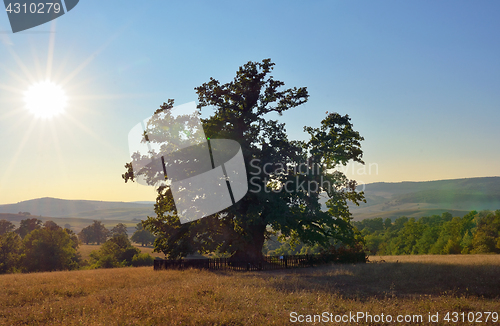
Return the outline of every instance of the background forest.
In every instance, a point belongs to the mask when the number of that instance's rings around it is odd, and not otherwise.
[[[358,231],[358,238],[364,243],[366,252],[370,255],[406,255],[429,254],[473,254],[500,253],[500,210],[493,211],[472,211],[462,217],[453,217],[451,213],[446,212],[441,215],[424,216],[418,219],[405,217],[396,218],[394,222],[389,218],[375,218],[352,222]],[[290,241],[279,242],[276,236],[268,241],[265,248],[268,254],[277,254],[282,255],[318,253],[322,249],[318,246],[313,247]]]

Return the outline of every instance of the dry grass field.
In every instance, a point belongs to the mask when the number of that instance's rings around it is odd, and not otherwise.
[[[500,255],[466,255],[462,256],[407,256],[371,257],[372,263],[356,265],[335,265],[279,271],[251,272],[221,272],[192,270],[180,271],[153,271],[152,267],[25,274],[0,275],[0,325],[243,325],[340,324],[334,321],[335,315],[345,319],[350,314],[365,313],[372,314],[372,320],[362,319],[347,324],[370,325],[428,325],[470,325],[466,318],[482,319],[480,325],[495,325],[492,316],[486,321],[487,312],[500,312]],[[290,318],[302,318],[323,312],[331,313],[332,322],[292,323]],[[402,316],[403,323],[376,321],[383,313],[384,318]],[[456,312],[457,322],[446,322],[444,318],[448,312]],[[431,324],[428,320],[429,314],[438,314],[439,322]],[[420,323],[418,315],[423,316]]]

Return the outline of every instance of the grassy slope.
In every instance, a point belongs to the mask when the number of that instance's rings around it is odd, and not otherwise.
[[[373,314],[420,314],[427,318],[429,312],[434,313],[439,312],[441,319],[447,311],[466,312],[499,311],[500,286],[497,279],[500,274],[500,255],[468,256],[425,256],[373,257],[373,261],[384,259],[386,263],[373,263],[361,265],[341,265],[268,272],[216,272],[192,270],[155,272],[149,267],[83,271],[4,275],[0,275],[0,324],[15,325],[157,325],[288,325],[292,310],[301,314],[318,314],[326,311],[336,314],[347,314],[365,311]]]
[[[136,223],[144,219],[148,216],[154,216],[154,210],[151,206],[146,208],[134,208],[112,209],[100,210],[88,211],[79,213],[69,216],[69,218],[81,218],[88,219],[107,220],[111,220],[134,221]]]
[[[374,183],[366,185],[365,193],[367,201],[359,206],[351,205],[351,211],[355,220],[361,220],[367,218],[381,217],[394,219],[401,216],[416,217],[429,216],[447,211],[456,216],[462,216],[472,210],[478,211],[487,209],[492,210],[500,209],[500,177],[489,177],[485,178],[475,178],[431,181],[427,182]]]
[[[0,205],[0,212],[5,213],[29,212],[33,215],[38,215],[56,217],[61,217],[72,216],[84,212],[118,209],[126,210],[136,208],[153,210],[153,204],[145,204],[121,202],[113,202],[84,200],[67,200],[55,198],[40,198],[25,201],[14,204]]]

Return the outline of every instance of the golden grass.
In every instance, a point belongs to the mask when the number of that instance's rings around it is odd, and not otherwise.
[[[370,256],[368,261],[377,263],[382,261],[389,262],[423,263],[442,264],[474,265],[500,265],[500,255],[492,254],[478,254],[476,255],[445,255],[447,256],[439,255],[403,255],[399,256],[395,255],[385,256]]]
[[[426,325],[428,313],[439,313],[442,326],[444,314],[449,311],[463,312],[500,311],[500,282],[500,256],[451,256],[403,256],[393,257],[399,262],[390,262],[388,257],[381,257],[387,262],[355,265],[338,265],[280,271],[252,272],[217,272],[192,270],[180,271],[153,271],[151,267],[28,274],[0,275],[0,324],[5,325],[251,325],[290,325],[290,313],[307,314],[320,314],[324,312],[343,314],[366,312],[373,314],[409,315],[422,314]],[[371,325],[361,321],[359,325]]]

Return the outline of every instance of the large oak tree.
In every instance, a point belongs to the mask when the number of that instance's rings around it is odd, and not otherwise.
[[[353,245],[354,233],[347,201],[357,204],[364,199],[363,194],[355,191],[356,183],[340,172],[333,170],[335,166],[353,161],[363,163],[360,142],[364,139],[353,128],[349,117],[334,113],[327,113],[319,128],[304,127],[304,131],[310,135],[310,141],[289,141],[284,124],[270,118],[272,113],[281,114],[306,102],[309,96],[306,87],[283,89],[284,83],[270,75],[274,65],[269,58],[260,62],[249,62],[239,68],[233,81],[223,84],[213,78],[195,89],[198,96],[198,110],[214,109],[213,115],[202,121],[206,136],[211,139],[233,139],[241,145],[249,183],[249,191],[239,202],[219,213],[185,224],[181,224],[175,208],[175,204],[168,184],[159,187],[155,208],[156,216],[149,217],[142,224],[156,236],[155,247],[169,258],[179,258],[195,252],[203,253],[216,251],[230,253],[234,259],[261,259],[263,243],[268,235],[275,233],[310,244],[318,244],[327,247],[334,241]],[[127,172],[122,175],[126,182],[135,178],[132,163],[126,163]],[[155,113],[166,112],[174,107],[174,100],[168,100]],[[327,210],[322,209],[320,197],[325,197]],[[297,119],[310,113],[297,110]]]

